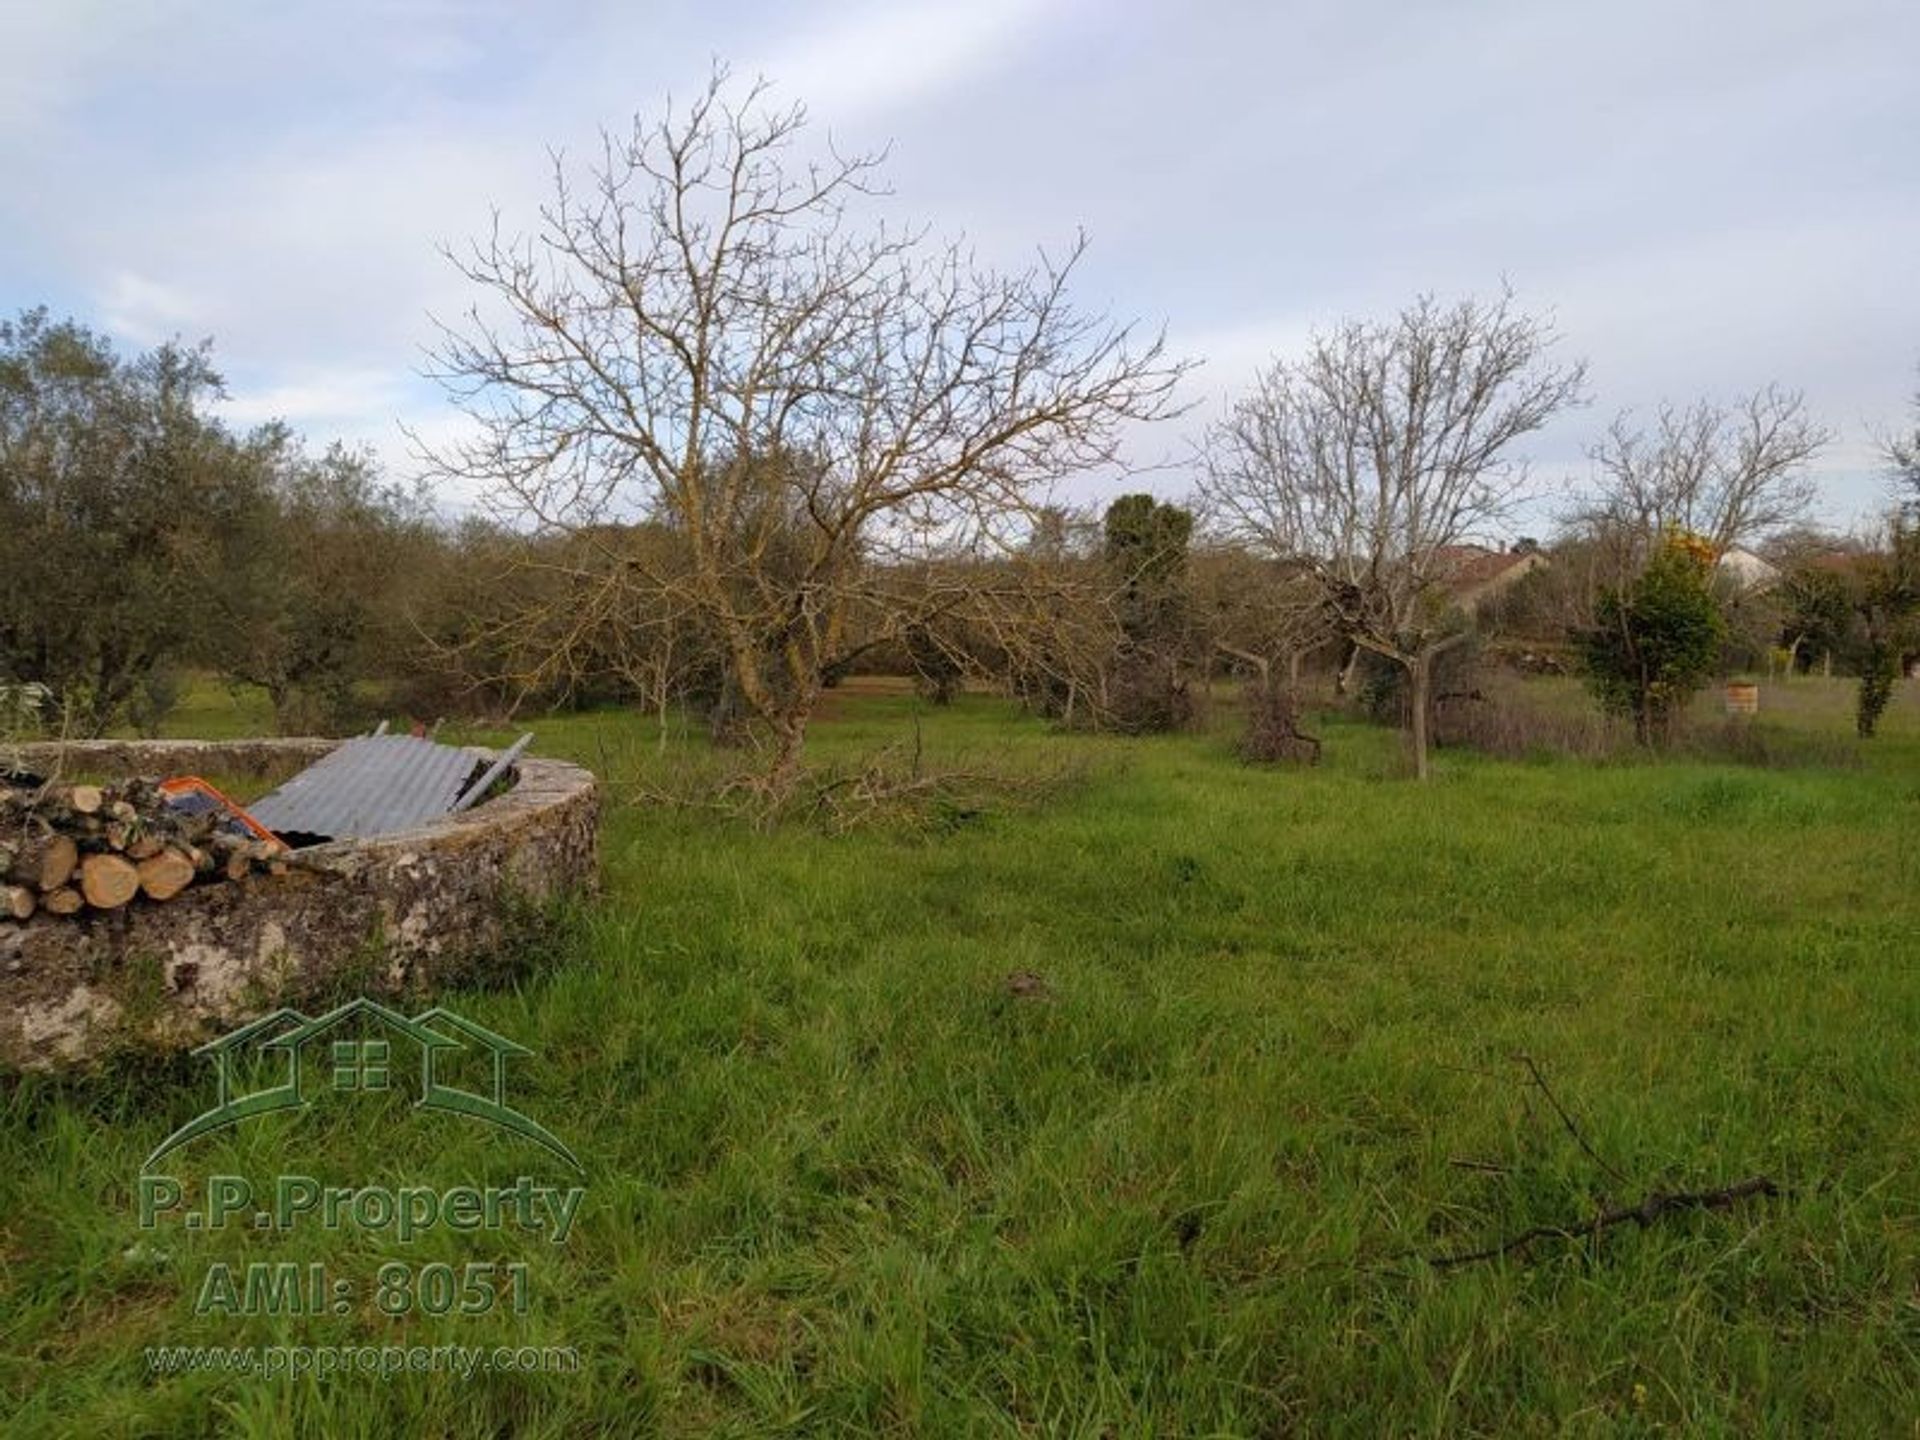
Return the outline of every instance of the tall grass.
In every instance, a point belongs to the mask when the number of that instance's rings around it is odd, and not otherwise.
[[[1040,808],[986,804],[965,826],[771,831],[684,809],[616,804],[604,824],[605,896],[502,987],[447,996],[447,1003],[529,1046],[518,1103],[560,1132],[588,1167],[585,1213],[570,1244],[438,1237],[406,1247],[350,1235],[142,1235],[130,1193],[143,1154],[208,1096],[191,1069],[9,1088],[0,1122],[0,1425],[7,1435],[1529,1434],[1910,1434],[1920,1411],[1920,1189],[1913,1162],[1920,1077],[1920,738],[1912,695],[1858,769],[1765,770],[1695,761],[1603,766],[1442,753],[1432,786],[1400,782],[1394,736],[1324,716],[1322,766],[1269,772],[1235,764],[1228,734],[1127,741],[1060,735],[981,697],[941,712],[899,694],[850,694],[819,732],[816,759],[843,765],[921,725],[929,763],[1048,771],[1071,759],[1087,777]],[[390,1259],[525,1259],[534,1269],[530,1317],[391,1321],[364,1306],[341,1318],[228,1321],[191,1314],[192,1291],[212,1259],[318,1259],[363,1282]],[[333,1183],[447,1184],[521,1174],[530,1157],[462,1122],[346,1102],[199,1148],[190,1174],[303,1172]],[[588,1357],[583,1374],[284,1381],[147,1377],[142,1346],[279,1337],[312,1343],[569,1343]],[[1442,1273],[1426,1260],[1667,1188],[1697,1188],[1762,1172],[1785,1196]],[[616,797],[656,786],[691,753],[632,717],[605,713],[540,723],[541,748],[598,765]],[[1511,1057],[1532,1055],[1616,1179],[1577,1146]]]

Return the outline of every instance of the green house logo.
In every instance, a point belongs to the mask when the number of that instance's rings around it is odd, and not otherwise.
[[[194,1051],[212,1061],[217,1077],[217,1104],[170,1134],[144,1161],[143,1173],[181,1145],[256,1117],[309,1106],[324,1087],[337,1092],[391,1091],[417,1082],[416,1108],[457,1114],[496,1126],[544,1148],[580,1173],[585,1170],[570,1149],[542,1125],[507,1102],[508,1063],[533,1052],[485,1027],[438,1006],[410,1018],[374,1000],[360,997],[314,1018],[287,1007],[263,1016]],[[448,1084],[442,1062],[453,1056],[477,1053],[488,1058],[491,1083],[483,1093]],[[247,1055],[280,1061],[282,1082],[243,1094],[235,1094],[235,1060]]]

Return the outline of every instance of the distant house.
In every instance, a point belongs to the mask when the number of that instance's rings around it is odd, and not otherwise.
[[[1549,558],[1530,542],[1523,542],[1508,551],[1470,545],[1442,547],[1435,552],[1435,576],[1445,587],[1460,609],[1471,615],[1482,604],[1503,592],[1525,576],[1550,565]]]
[[[1782,572],[1775,566],[1754,552],[1743,547],[1734,546],[1728,548],[1718,559],[1717,568],[1737,589],[1748,592],[1764,590],[1779,582]]]

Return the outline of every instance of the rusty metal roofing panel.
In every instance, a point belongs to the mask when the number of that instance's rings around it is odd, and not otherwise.
[[[405,830],[446,816],[485,757],[476,752],[405,735],[375,735],[350,740],[247,809],[262,824],[282,835],[322,836],[333,839],[362,838]]]

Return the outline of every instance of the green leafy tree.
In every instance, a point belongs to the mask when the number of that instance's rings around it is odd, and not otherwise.
[[[272,447],[271,481],[236,522],[235,554],[216,596],[203,656],[230,680],[266,689],[282,733],[335,730],[358,720],[357,684],[403,668],[421,647],[412,623],[412,602],[443,543],[434,528],[430,508],[421,494],[383,481],[370,455],[335,444],[317,458],[307,455],[287,431],[274,426],[258,438]]]
[[[1916,394],[1912,405],[1917,417],[1911,431],[1887,440],[1884,446],[1885,458],[1891,470],[1906,515],[1920,521],[1920,394]]]
[[[1853,598],[1858,633],[1857,658],[1860,679],[1855,725],[1861,738],[1871,738],[1891,698],[1903,664],[1920,645],[1920,423],[1909,434],[1888,440],[1883,447],[1900,503],[1891,518],[1886,549],[1858,568]],[[1915,396],[1914,409],[1920,412],[1920,396]]]
[[[1637,740],[1645,746],[1662,746],[1670,737],[1674,716],[1716,671],[1726,625],[1713,589],[1711,550],[1689,536],[1669,532],[1637,577],[1624,586],[1603,590],[1597,601],[1594,625],[1576,637],[1593,691],[1607,710],[1632,716]]]
[[[1898,515],[1894,516],[1884,551],[1865,558],[1855,569],[1852,599],[1855,620],[1852,649],[1860,679],[1856,710],[1856,730],[1862,739],[1872,738],[1891,699],[1905,658],[1920,642],[1920,532]]]
[[[1790,571],[1780,585],[1780,599],[1784,609],[1780,639],[1782,647],[1792,656],[1795,668],[1808,669],[1819,657],[1839,654],[1846,645],[1853,620],[1853,606],[1846,577],[1832,565],[1807,564]]]
[[[136,709],[150,723],[167,701],[169,669],[195,647],[234,557],[233,543],[260,502],[278,439],[269,435],[237,439],[205,412],[222,387],[207,350],[170,343],[129,359],[118,354],[104,337],[38,308],[0,325],[0,681],[47,686],[57,721],[79,735],[97,735]]]
[[[1194,521],[1190,512],[1143,493],[1117,498],[1105,513],[1103,556],[1114,581],[1121,642],[1110,671],[1107,706],[1112,724],[1121,729],[1137,732],[1176,730],[1192,722],[1195,711],[1191,674],[1194,659],[1189,551]]]

